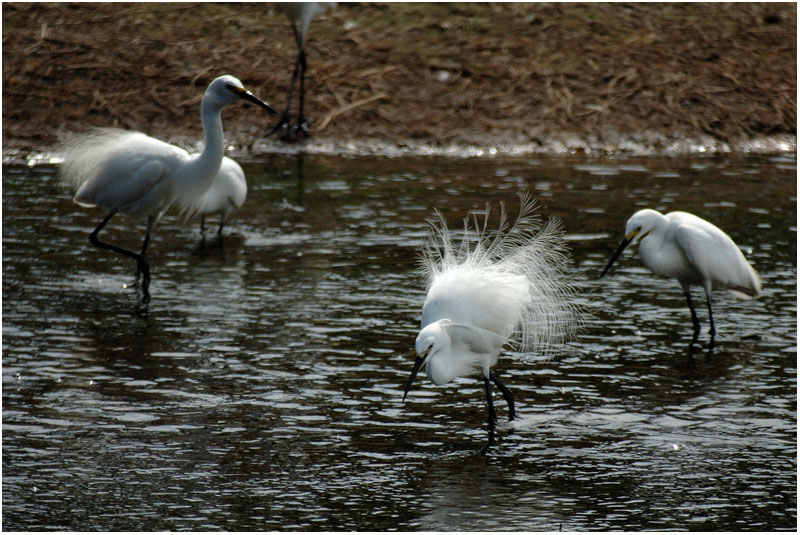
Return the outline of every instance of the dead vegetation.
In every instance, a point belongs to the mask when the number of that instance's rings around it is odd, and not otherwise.
[[[796,4],[756,3],[431,4],[343,4],[312,23],[308,41],[309,66],[307,115],[315,119],[311,134],[336,139],[380,139],[394,143],[420,139],[434,143],[539,142],[570,136],[613,144],[619,136],[632,136],[644,142],[703,135],[729,142],[776,134],[796,135]],[[57,128],[80,129],[90,125],[114,125],[174,139],[184,135],[199,139],[198,105],[205,87],[217,74],[232,73],[277,108],[283,107],[296,49],[286,19],[267,4],[43,4],[3,3],[3,148],[40,149],[53,145]],[[228,137],[239,143],[261,138],[271,125],[244,106],[232,106],[224,113]]]

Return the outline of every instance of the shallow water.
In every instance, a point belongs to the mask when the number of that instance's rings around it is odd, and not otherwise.
[[[75,206],[55,178],[56,167],[3,165],[3,526],[5,530],[776,530],[796,527],[796,162],[793,156],[746,158],[467,159],[300,156],[276,155],[245,163],[250,189],[246,205],[233,216],[221,242],[210,235],[202,248],[197,225],[164,218],[150,247],[152,301],[145,314],[137,312],[133,262],[91,247],[86,238],[102,214]],[[482,382],[474,376],[437,388],[421,375],[404,404],[401,391],[409,373],[424,289],[416,270],[416,257],[432,208],[439,207],[454,224],[471,208],[502,199],[514,206],[519,188],[531,190],[543,215],[561,217],[568,232],[580,301],[593,315],[578,339],[547,362],[509,353],[496,368],[516,397],[519,419],[508,425],[505,403],[498,397],[498,444],[488,448]],[[626,218],[640,207],[691,211],[718,224],[736,240],[763,277],[764,293],[748,303],[719,292],[716,297],[717,348],[708,354],[704,306],[697,309],[704,326],[699,345],[690,353],[691,322],[678,284],[647,273],[630,250],[604,280],[596,276],[622,236]],[[137,248],[144,229],[121,217],[104,230],[107,240]]]

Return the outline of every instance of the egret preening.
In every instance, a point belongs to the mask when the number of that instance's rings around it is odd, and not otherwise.
[[[578,311],[572,303],[573,292],[564,271],[567,259],[565,244],[559,223],[552,219],[544,224],[534,215],[535,204],[525,193],[520,198],[520,212],[512,222],[501,203],[498,230],[489,230],[491,208],[473,212],[465,219],[463,232],[458,240],[448,229],[443,217],[438,212],[423,248],[422,269],[427,279],[427,295],[422,309],[421,329],[415,344],[417,356],[404,393],[405,398],[420,368],[426,365],[426,373],[434,384],[442,385],[457,377],[481,371],[488,405],[488,423],[491,431],[497,420],[491,393],[491,382],[496,385],[508,404],[510,420],[516,416],[512,394],[491,370],[506,344],[520,352],[546,353],[569,338],[578,326]]]
[[[241,207],[245,202],[247,191],[247,185],[244,172],[237,162],[228,157],[224,157],[218,174],[211,186],[203,195],[198,203],[198,212],[201,218],[201,235],[204,235],[205,216],[219,214],[219,225],[217,234],[221,235],[224,223],[232,211]]]
[[[325,12],[336,4],[335,3],[323,2],[282,2],[277,4],[277,8],[285,14],[289,20],[298,50],[297,56],[290,83],[286,106],[279,119],[268,135],[272,134],[281,129],[285,129],[284,139],[294,142],[295,136],[298,132],[308,136],[308,125],[304,115],[305,85],[305,76],[307,65],[305,47],[305,37],[311,22],[315,17]],[[298,105],[298,113],[296,121],[292,123],[290,111],[295,85],[299,76],[300,82]]]
[[[712,289],[727,289],[742,299],[751,299],[759,296],[761,289],[760,277],[747,261],[739,248],[727,234],[713,224],[687,212],[676,211],[664,215],[652,209],[644,209],[635,213],[626,223],[625,236],[599,276],[603,277],[630,243],[639,243],[639,255],[643,265],[656,274],[676,278],[683,289],[691,314],[694,332],[692,342],[697,340],[701,327],[691,298],[690,287],[698,284],[704,288],[709,318],[710,344],[713,348],[715,330],[712,313],[711,298]]]
[[[97,128],[86,134],[73,135],[64,141],[59,149],[65,159],[61,169],[62,180],[78,188],[73,200],[81,206],[102,208],[107,214],[89,236],[90,243],[134,259],[137,264],[137,278],[142,273],[142,303],[149,302],[149,265],[145,257],[147,246],[156,223],[175,202],[186,217],[198,211],[198,202],[220,172],[224,149],[221,111],[227,105],[239,99],[254,103],[275,115],[275,110],[245,89],[240,81],[233,76],[225,75],[212,80],[201,101],[201,116],[205,139],[204,149],[198,154],[190,154],[183,149],[138,132],[109,128]],[[99,240],[97,235],[116,213],[147,218],[147,229],[140,254]]]

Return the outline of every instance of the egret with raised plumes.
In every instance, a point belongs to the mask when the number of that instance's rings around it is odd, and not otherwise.
[[[149,302],[150,268],[145,256],[154,227],[163,215],[173,204],[177,204],[182,214],[188,217],[198,211],[198,203],[220,172],[224,152],[223,133],[221,114],[223,108],[237,100],[252,102],[272,113],[277,113],[270,106],[247,91],[239,80],[227,74],[211,81],[200,103],[205,142],[202,152],[192,155],[183,149],[138,132],[109,128],[97,128],[85,134],[69,135],[58,148],[64,159],[61,169],[61,177],[64,182],[77,187],[73,200],[81,206],[102,208],[106,215],[89,236],[90,243],[134,259],[137,264],[137,282],[140,272],[142,277],[142,304]],[[147,219],[147,228],[141,251],[137,253],[99,240],[98,234],[116,213]]]
[[[492,397],[492,384],[496,385],[507,402],[510,420],[516,415],[513,395],[492,370],[505,346],[519,353],[548,354],[571,337],[577,328],[579,315],[569,277],[566,273],[567,255],[563,230],[555,219],[543,223],[535,214],[535,203],[525,194],[521,194],[519,213],[514,221],[510,219],[504,205],[500,204],[498,228],[489,230],[492,212],[488,204],[485,210],[470,212],[460,236],[449,230],[443,217],[437,212],[423,249],[422,269],[427,279],[427,295],[422,308],[421,329],[416,339],[415,347],[417,356],[404,392],[404,400],[419,370],[424,366],[431,381],[438,386],[457,378],[480,371],[487,400],[489,429],[494,430],[497,419]]]

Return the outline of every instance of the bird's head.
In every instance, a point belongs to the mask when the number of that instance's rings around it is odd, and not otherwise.
[[[245,89],[241,81],[230,75],[223,75],[212,81],[204,95],[203,100],[208,102],[216,107],[221,108],[239,99],[253,103],[265,109],[272,114],[278,114],[270,105],[256,97],[249,91]]]
[[[630,243],[636,243],[642,240],[653,230],[658,226],[660,220],[664,219],[663,215],[655,210],[649,209],[639,210],[629,218],[626,224],[625,234],[625,238]]]
[[[423,365],[427,365],[431,358],[436,354],[444,349],[449,347],[450,343],[450,338],[448,331],[452,324],[451,320],[443,319],[432,323],[423,328],[418,335],[415,344],[416,356],[411,375],[407,383],[404,394],[404,400],[418,372]]]
[[[625,236],[618,246],[600,275],[601,279],[607,273],[617,259],[629,244],[638,242],[645,238],[658,224],[660,219],[665,218],[661,213],[651,209],[645,209],[638,211],[629,218],[626,224],[625,232]]]

